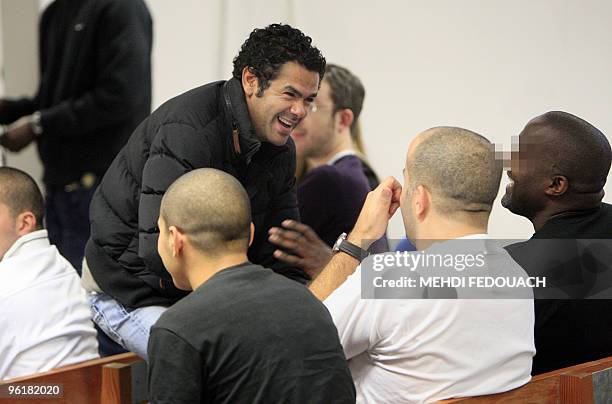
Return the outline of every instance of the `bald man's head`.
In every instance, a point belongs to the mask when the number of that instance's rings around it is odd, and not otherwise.
[[[5,204],[10,210],[11,214],[15,217],[21,213],[28,211],[33,213],[37,223],[37,228],[42,228],[44,212],[44,204],[43,197],[36,183],[32,177],[26,173],[18,169],[10,167],[0,167],[0,203]]]
[[[551,111],[532,119],[526,126],[519,136],[519,151],[512,154],[512,169],[508,173],[513,182],[508,188],[502,200],[502,204],[515,213],[531,219],[552,203],[570,209],[590,208],[600,203],[604,194],[603,190],[612,160],[612,151],[605,135],[591,124],[580,118],[569,113],[558,111]]]
[[[42,228],[43,214],[43,197],[35,181],[26,173],[18,169],[7,167],[0,167],[0,261],[14,243],[21,237],[27,234]]]
[[[498,192],[502,169],[502,164],[495,159],[494,146],[483,136],[465,129],[453,127],[436,127],[422,133],[412,142],[408,155],[406,165],[407,184],[412,190],[421,184],[431,192],[433,206],[441,213],[448,215],[458,212],[487,213],[491,211],[493,202]]]
[[[235,252],[247,252],[250,236],[251,211],[249,198],[244,188],[234,177],[222,171],[209,168],[204,168],[191,171],[178,179],[167,190],[162,200],[160,211],[160,216],[167,227],[174,226],[186,234],[191,244],[198,250],[214,256],[230,251]]]

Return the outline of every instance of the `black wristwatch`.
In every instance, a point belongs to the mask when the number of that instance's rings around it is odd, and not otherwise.
[[[367,251],[352,243],[347,240],[347,233],[342,233],[338,238],[333,247],[332,251],[334,254],[341,251],[351,256],[356,259],[360,262],[370,254]]]

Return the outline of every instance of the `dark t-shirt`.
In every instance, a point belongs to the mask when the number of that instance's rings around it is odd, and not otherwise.
[[[356,155],[349,155],[341,158],[332,165],[325,165],[315,168],[303,175],[298,184],[297,190],[299,211],[302,222],[310,226],[329,247],[333,246],[339,235],[344,232],[349,233],[354,226],[368,193],[371,189],[361,161]],[[373,253],[388,252],[388,244],[385,236],[371,245],[369,251]]]
[[[544,299],[536,292],[535,311],[535,336],[536,354],[534,358],[532,374],[537,374],[577,364],[612,356],[612,300],[596,298],[610,296],[612,268],[612,206],[602,203],[599,208],[566,213],[550,220],[527,241],[507,246],[508,251],[530,276],[547,276],[547,282],[556,285],[553,292],[572,299]]]
[[[148,350],[150,359],[149,378],[150,399],[153,403],[354,403],[355,389],[335,326],[327,310],[306,287],[276,274],[268,269],[247,262],[220,271],[192,293],[166,311],[152,329]]]

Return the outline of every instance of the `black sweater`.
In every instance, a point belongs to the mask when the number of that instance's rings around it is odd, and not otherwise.
[[[581,363],[612,356],[612,302],[609,298],[612,287],[612,206],[603,202],[599,208],[572,212],[551,219],[526,242],[518,243],[507,247],[510,254],[526,271],[530,276],[545,276],[555,286],[553,290],[572,299],[548,299],[538,298],[535,302],[535,337],[536,353],[533,364],[533,375]]]
[[[222,269],[188,296],[166,311],[152,329],[149,345],[149,371],[150,401],[156,403],[348,403],[355,403],[355,389],[339,339],[337,330],[327,309],[307,288],[277,275],[270,270],[247,263]]]

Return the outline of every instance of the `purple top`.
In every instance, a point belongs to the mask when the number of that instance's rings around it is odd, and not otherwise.
[[[297,188],[299,210],[302,222],[308,224],[327,245],[332,246],[341,233],[351,231],[357,219],[370,188],[360,159],[354,155],[349,155],[341,158],[332,165],[324,165],[311,170],[302,177]],[[370,249],[371,252],[378,252],[387,251],[386,239],[384,238],[375,243]]]

